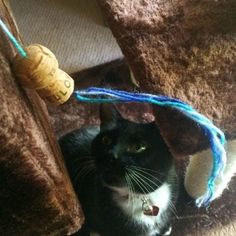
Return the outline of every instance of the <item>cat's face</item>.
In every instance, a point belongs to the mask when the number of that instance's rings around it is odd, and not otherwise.
[[[132,183],[135,192],[151,192],[166,179],[169,170],[172,165],[172,157],[167,147],[160,134],[155,122],[146,124],[139,124],[123,119],[116,109],[112,106],[108,105],[103,105],[100,112],[101,124],[101,130],[97,137],[94,140],[92,146],[92,152],[96,159],[95,160],[97,168],[105,184],[114,187],[122,187]]]

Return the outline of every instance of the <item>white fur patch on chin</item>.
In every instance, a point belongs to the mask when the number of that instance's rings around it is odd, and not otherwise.
[[[149,194],[143,195],[145,194],[134,194],[133,196],[129,195],[128,199],[123,198],[129,194],[128,188],[126,187],[119,188],[117,187],[112,187],[110,188],[114,190],[113,198],[117,204],[117,205],[121,207],[126,214],[131,217],[132,220],[138,224],[146,226],[150,229],[150,235],[154,235],[158,233],[159,233],[157,225],[161,223],[162,223],[161,214],[167,209],[170,202],[171,197],[171,193],[170,186],[166,183],[165,183],[155,191]],[[142,206],[142,198],[145,198],[144,197],[150,201],[150,204],[159,207],[159,212],[157,216],[148,216],[143,213]]]

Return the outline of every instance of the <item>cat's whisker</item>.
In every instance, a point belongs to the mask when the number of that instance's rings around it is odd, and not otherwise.
[[[83,166],[79,166],[74,176],[73,175],[73,180],[76,181],[80,178],[81,179],[85,178],[85,176],[86,176],[91,172],[94,170],[95,170],[95,165],[91,163],[87,163],[85,164],[81,165]]]
[[[84,180],[86,176],[87,176],[92,173],[95,169],[94,168],[88,169],[85,171],[84,172],[84,173],[77,177],[80,178],[80,180]]]
[[[74,160],[70,163],[70,166],[73,167],[79,165],[77,166],[81,166],[89,164],[94,164],[95,166],[95,161],[91,159],[89,160],[90,159],[85,159],[85,158],[81,160],[79,157],[78,159]]]
[[[173,214],[175,218],[176,216],[176,219],[179,219],[179,216],[177,215],[177,211],[173,208],[170,206],[170,210]]]
[[[128,176],[126,172],[125,177],[125,179],[127,184],[128,190],[128,204],[130,204],[131,198],[131,193],[132,189],[131,191],[130,181]]]
[[[176,209],[173,204],[170,203],[172,202],[168,202],[169,204],[169,208],[170,210],[176,218],[177,220],[179,217],[179,215],[178,217]]]
[[[140,174],[132,170],[133,174],[142,182],[146,185],[153,191],[157,190],[146,181],[141,177],[143,176],[138,175]],[[151,192],[147,189],[146,187],[147,192]],[[146,179],[150,181],[147,177]],[[158,185],[157,189],[159,187]]]
[[[149,183],[151,183],[157,187],[158,189],[160,186],[160,185],[153,181],[155,180],[157,181],[162,184],[160,180],[154,176],[142,171],[143,172],[141,172],[137,170],[131,169],[133,171],[136,173],[137,173],[143,178],[149,181]],[[154,180],[153,180],[150,178],[151,176]],[[147,176],[144,175],[146,174]]]
[[[95,163],[92,161],[85,161],[81,163],[78,165],[78,167],[82,167],[86,165],[94,165],[95,167]]]
[[[178,220],[179,216],[177,214],[177,210],[175,206],[171,200],[171,199],[168,201],[170,205],[170,208],[172,212]]]
[[[138,186],[141,190],[143,193],[144,194],[148,193],[148,191],[145,186],[144,186],[142,182],[140,182],[140,180],[133,174],[135,173],[132,173],[129,169],[130,173],[130,176]]]
[[[148,176],[150,175],[146,176],[144,174],[146,173],[143,173],[137,170],[132,170],[139,175],[141,177],[147,180],[158,188],[161,186],[154,181],[155,180],[157,181],[160,182],[158,179],[153,176]],[[154,180],[150,179],[150,177],[154,178]]]
[[[84,167],[84,168],[77,171],[73,179],[74,179],[74,181],[82,180],[84,175],[85,175],[85,172],[86,174],[89,169],[90,171],[90,168],[88,167]]]
[[[136,193],[134,185],[133,180],[130,175],[130,174],[129,170],[128,173],[131,185],[132,191],[132,212],[134,212],[135,202],[134,204],[135,199],[135,195]]]
[[[171,200],[169,200],[170,208],[171,210],[178,219],[177,212],[177,211],[174,204],[173,204]],[[139,177],[141,180],[141,177],[148,179],[146,177],[139,173],[140,176]],[[150,184],[149,186],[151,187]],[[154,188],[153,190],[155,190]]]
[[[150,185],[147,181],[148,180],[145,180],[140,176],[136,173],[138,178],[141,180],[139,181],[141,181],[146,185],[147,185],[148,190],[148,194],[150,192],[154,192],[157,188],[154,187]]]
[[[130,196],[132,200],[134,192],[134,191],[131,178],[130,178],[128,170],[126,168],[126,173],[127,179],[129,183],[130,191]]]
[[[131,166],[132,169],[135,170],[139,171],[145,174],[157,179],[158,182],[162,182],[156,177],[157,176],[148,172],[149,169],[145,170],[142,168],[140,168],[136,166]],[[154,171],[152,172],[158,174],[156,175],[160,175],[164,176],[165,175],[158,173],[160,172]]]
[[[157,173],[158,172],[152,169],[139,166],[133,165],[129,165],[132,167],[145,170],[149,170],[148,171]]]
[[[131,209],[133,210],[131,210],[133,213],[134,205],[134,196],[132,184],[132,181],[129,176],[127,172],[127,179],[129,183],[130,187],[129,200],[129,204],[131,204]]]
[[[131,178],[130,177],[130,181],[132,190],[132,212],[134,212],[134,208],[135,194],[135,188]]]
[[[81,163],[78,167],[77,165],[77,171],[81,171],[85,168],[89,167],[94,168],[96,168],[94,163],[93,163],[85,162],[87,163],[83,163],[81,166]]]
[[[163,176],[165,176],[165,175],[155,170],[151,169],[138,166],[134,165],[130,165],[130,167],[137,169],[142,170],[153,173]]]
[[[131,168],[131,169],[140,173],[140,175],[143,174],[144,176],[144,174],[150,177],[151,177],[157,181],[161,184],[163,183],[155,176],[147,172],[142,170],[136,169]]]
[[[149,186],[153,191],[157,190],[151,186],[145,181],[141,178],[145,176],[140,175],[136,172],[135,174],[134,172],[136,171],[132,170],[131,170],[135,176],[141,181],[145,184]],[[170,208],[170,209],[172,212],[176,217],[177,218],[178,218],[177,211],[174,205],[170,199],[169,202],[170,206],[169,204]]]
[[[141,177],[135,174],[137,173],[133,173],[135,176],[140,182],[141,183],[142,182],[144,188],[145,185],[146,194],[149,194],[150,192],[150,188],[151,190],[151,191],[155,191],[155,189],[150,186],[146,181],[141,178],[139,178]]]

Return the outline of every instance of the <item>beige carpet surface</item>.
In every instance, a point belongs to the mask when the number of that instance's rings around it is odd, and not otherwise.
[[[50,49],[56,54],[62,69],[63,69],[70,73],[85,69],[117,59],[122,57],[122,54],[109,28],[105,27],[103,19],[99,8],[95,0],[9,0],[21,34],[23,41],[26,45],[33,43],[39,43],[44,45]]]

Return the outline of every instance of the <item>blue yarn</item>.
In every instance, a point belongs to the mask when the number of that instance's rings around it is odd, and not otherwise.
[[[0,17],[0,26],[5,33],[11,41],[14,46],[18,51],[21,56],[25,58],[27,57],[27,54],[20,44],[9,30],[6,25],[1,19]]]
[[[177,99],[171,98],[164,96],[159,96],[150,94],[142,93],[132,93],[123,91],[107,89],[103,88],[87,88],[89,89],[74,92],[75,96],[78,100],[83,102],[100,103],[107,103],[130,102],[136,102],[149,103],[161,106],[165,106],[174,108],[182,112],[187,116],[199,124],[205,134],[208,136],[213,155],[213,165],[211,173],[208,179],[207,188],[208,186],[207,192],[203,196],[199,197],[196,201],[197,206],[208,206],[214,198],[214,192],[215,182],[218,176],[222,174],[225,166],[226,160],[226,156],[224,147],[225,141],[225,137],[223,132],[218,128],[208,119],[199,113],[190,106],[181,101]],[[18,51],[21,56],[25,58],[27,57],[27,53],[9,30],[2,20],[0,18],[0,26],[5,33],[11,41],[14,46]],[[109,98],[104,98],[98,97],[100,95],[106,96]]]
[[[82,102],[99,103],[107,103],[130,102],[134,102],[149,103],[154,104],[159,106],[163,106],[175,108],[183,113],[188,117],[198,123],[205,135],[208,137],[213,156],[213,166],[207,182],[207,190],[205,194],[196,200],[196,204],[198,207],[202,206],[208,206],[214,198],[214,194],[215,182],[218,176],[222,175],[225,167],[226,161],[226,156],[224,147],[225,141],[225,136],[223,132],[218,128],[208,119],[204,116],[200,114],[194,109],[189,105],[177,99],[172,98],[165,96],[161,96],[144,93],[133,93],[124,91],[101,88],[91,87],[85,90],[75,91],[74,94],[77,100]]]

